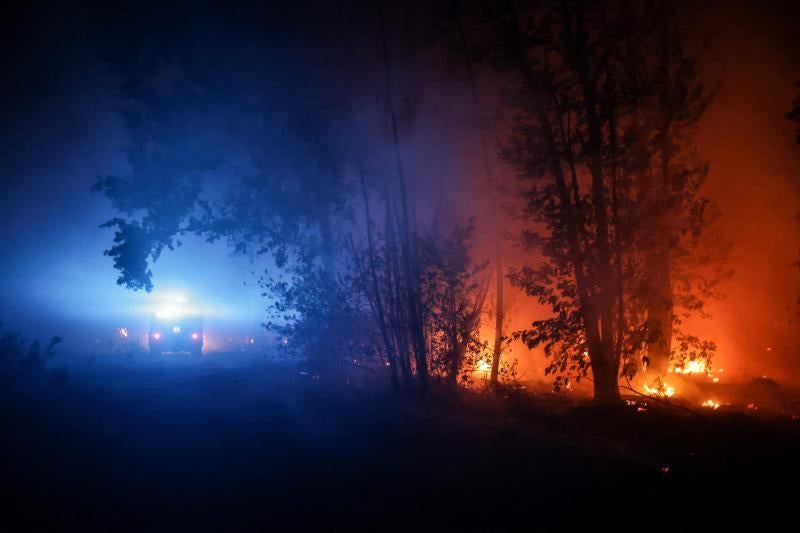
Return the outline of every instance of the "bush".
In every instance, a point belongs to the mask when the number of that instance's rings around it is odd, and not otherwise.
[[[48,361],[55,356],[55,347],[62,341],[61,337],[54,336],[44,345],[38,340],[29,340],[23,337],[19,332],[3,331],[0,334],[0,369],[4,374],[18,370],[26,370],[37,371],[42,369]]]

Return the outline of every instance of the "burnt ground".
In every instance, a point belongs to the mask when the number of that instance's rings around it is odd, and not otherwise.
[[[800,468],[800,422],[788,416],[721,411],[698,415],[679,409],[651,405],[645,413],[632,408],[603,408],[570,403],[559,397],[518,394],[433,394],[426,400],[409,400],[393,394],[373,375],[362,370],[328,376],[302,372],[296,364],[255,359],[233,366],[221,355],[199,361],[186,359],[106,362],[100,361],[6,380],[0,392],[0,476],[4,491],[0,530],[238,530],[445,529],[496,530],[573,529],[590,520],[599,530],[622,529],[668,530],[715,529],[771,522],[787,527],[797,521],[796,485]]]

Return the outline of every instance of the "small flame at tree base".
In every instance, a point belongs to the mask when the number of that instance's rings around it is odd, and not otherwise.
[[[672,397],[675,393],[675,389],[671,386],[664,382],[658,377],[652,384],[644,384],[644,389],[645,393],[652,396],[656,396],[668,398]]]

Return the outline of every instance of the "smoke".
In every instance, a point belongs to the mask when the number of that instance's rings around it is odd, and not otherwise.
[[[114,111],[121,82],[113,69],[132,68],[127,64],[108,65],[106,57],[119,52],[119,40],[109,38],[122,23],[127,31],[158,26],[168,36],[160,53],[165,59],[190,52],[214,61],[199,71],[229,85],[239,84],[229,101],[211,103],[223,125],[227,106],[251,95],[249,89],[270,86],[297,65],[312,64],[321,69],[297,80],[323,95],[335,84],[354,97],[346,104],[351,127],[371,129],[376,135],[365,146],[346,138],[341,141],[352,160],[364,159],[369,173],[393,186],[396,179],[385,95],[378,12],[357,3],[309,10],[296,10],[242,24],[249,16],[240,9],[218,18],[205,7],[185,15],[181,8],[122,17],[100,12],[97,18],[115,23],[92,35],[59,27],[66,40],[76,43],[65,52],[39,43],[35,50],[59,76],[55,83],[21,52],[28,41],[51,33],[56,22],[28,20],[8,71],[21,73],[6,100],[24,103],[25,111],[3,118],[3,145],[25,149],[4,160],[2,248],[15,253],[16,261],[4,264],[3,311],[14,316],[26,308],[70,315],[98,312],[108,299],[124,300],[108,258],[100,256],[108,234],[95,229],[109,214],[100,198],[88,198],[88,186],[98,174],[125,173],[126,132]],[[747,2],[713,2],[691,7],[691,29],[709,38],[703,69],[709,84],[723,83],[699,128],[699,150],[712,164],[703,193],[717,202],[722,213],[718,229],[732,245],[730,263],[736,274],[722,287],[728,298],[711,304],[713,319],[694,322],[691,326],[720,344],[717,366],[741,375],[771,375],[788,380],[800,380],[798,305],[800,270],[794,267],[800,246],[800,147],[795,143],[792,124],[783,117],[797,93],[800,70],[792,1],[765,6]],[[503,87],[497,77],[477,64],[478,105],[472,97],[463,58],[444,42],[431,43],[430,9],[388,9],[393,102],[399,121],[400,153],[408,178],[416,221],[421,230],[473,221],[476,228],[476,256],[491,259],[494,238],[483,150],[487,153],[493,178],[501,191],[496,197],[505,240],[506,259],[511,266],[536,260],[515,244],[520,224],[504,210],[515,206],[513,173],[496,155],[505,133],[503,119],[489,121],[485,147],[480,144],[480,106],[496,109]],[[206,289],[219,287],[210,297],[246,302],[247,311],[258,314],[250,296],[214,276],[233,277],[239,285],[248,276],[249,264],[227,268],[227,251],[196,244],[157,264],[154,276],[179,285],[184,265],[201,262],[208,267],[195,278]],[[507,287],[507,335],[542,316],[542,309],[517,291]],[[510,355],[518,359],[526,376],[540,376],[544,355],[515,344]],[[145,39],[130,57],[153,53],[153,43]],[[34,84],[41,84],[35,98],[19,99]],[[81,11],[79,28],[89,27],[94,18]],[[42,158],[33,148],[38,138],[45,145]],[[346,81],[325,77],[333,69]],[[245,163],[231,182],[249,170]],[[212,77],[215,64],[225,76]],[[70,122],[52,119],[68,115]]]
[[[783,117],[797,96],[796,82],[800,81],[800,55],[796,46],[797,28],[790,3],[769,6],[746,2],[724,2],[700,10],[697,25],[710,41],[703,67],[709,83],[722,82],[721,88],[699,127],[698,148],[711,161],[711,171],[703,193],[718,203],[722,211],[721,230],[733,246],[729,261],[736,274],[722,287],[728,297],[710,306],[713,319],[697,325],[720,343],[717,365],[728,371],[752,376],[768,375],[792,381],[800,380],[800,324],[798,320],[798,298],[800,294],[800,270],[793,266],[800,248],[800,225],[795,218],[800,210],[800,147],[795,142],[792,123]]]

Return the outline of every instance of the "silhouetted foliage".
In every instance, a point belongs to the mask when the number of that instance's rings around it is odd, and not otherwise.
[[[134,65],[123,85],[126,125],[130,132],[129,175],[100,177],[94,189],[105,194],[119,214],[103,225],[115,229],[114,243],[107,251],[120,275],[117,282],[133,289],[153,289],[151,263],[190,234],[225,243],[255,262],[267,303],[268,326],[289,350],[328,360],[347,360],[356,355],[388,364],[394,385],[425,390],[429,375],[447,377],[452,387],[468,378],[487,350],[479,336],[490,275],[472,261],[470,227],[451,220],[448,228],[419,229],[402,149],[403,134],[414,121],[414,85],[397,80],[398,64],[413,73],[417,34],[408,31],[399,46],[387,20],[402,11],[370,11],[380,63],[363,70],[362,41],[332,46],[324,58],[304,47],[267,80],[236,67],[209,70],[195,60],[185,44],[167,61],[152,47],[141,58],[122,52]],[[694,147],[694,129],[713,95],[704,85],[669,2],[607,0],[600,2],[455,2],[447,5],[443,41],[457,40],[478,103],[472,59],[488,62],[504,80],[503,105],[510,125],[499,155],[518,173],[522,216],[527,225],[521,239],[534,261],[507,276],[513,284],[551,309],[553,315],[514,335],[531,347],[544,346],[557,387],[592,373],[597,399],[616,401],[618,376],[632,377],[644,364],[659,372],[697,357],[710,358],[715,345],[681,329],[687,315],[703,312],[725,274],[725,246],[708,246],[710,226],[717,214],[714,204],[698,194],[709,169]],[[495,345],[491,356],[493,381],[501,368],[503,260],[498,225],[495,220]],[[316,21],[315,46],[333,45],[328,21]],[[349,74],[358,69],[383,76],[361,84]],[[221,172],[237,177],[221,188],[214,178]],[[490,192],[494,190],[487,155],[483,154]],[[226,76],[241,82],[229,90]],[[326,79],[324,92],[316,81]]]
[[[394,48],[385,27],[386,12],[369,13],[380,30],[381,78],[374,87],[353,81],[346,66],[360,60],[355,49],[337,43],[325,59],[303,50],[295,51],[294,61],[264,83],[260,78],[237,92],[223,90],[217,75],[194,62],[183,44],[166,65],[154,47],[128,71],[137,73],[123,84],[126,101],[125,121],[130,133],[128,152],[130,175],[101,177],[93,189],[106,195],[119,215],[103,225],[115,228],[114,244],[107,252],[120,274],[118,282],[131,289],[153,289],[151,265],[165,251],[180,245],[182,236],[197,234],[211,241],[224,240],[233,252],[246,255],[258,266],[258,280],[267,304],[266,326],[288,352],[304,354],[320,363],[358,360],[365,364],[390,365],[394,384],[425,391],[430,367],[455,384],[458,376],[467,377],[481,350],[477,338],[486,290],[475,284],[483,268],[470,264],[471,230],[419,232],[413,214],[400,147],[401,133],[413,119],[412,93],[396,95],[392,73],[396,63],[407,63],[414,57],[393,55]],[[357,220],[358,209],[367,209],[376,191],[382,198],[383,230],[377,231],[370,216]],[[351,107],[362,99],[375,108],[366,114],[378,116],[388,107],[388,125],[358,115]],[[386,167],[397,172],[376,173],[367,184],[361,169],[358,185],[351,172],[364,161],[372,168]],[[215,174],[224,171],[240,177],[231,187],[215,188]],[[380,151],[381,144],[394,147],[392,164],[369,150]],[[210,102],[226,101],[226,112],[218,112]],[[317,89],[320,76],[326,78],[325,92]],[[208,137],[219,134],[220,142],[209,142]],[[413,50],[411,41],[398,48]]]
[[[552,317],[534,322],[532,328],[515,334],[530,347],[542,345],[551,360],[546,372],[556,374],[556,389],[591,372],[596,400],[618,401],[618,373],[632,377],[638,357],[656,349],[656,341],[665,342],[667,360],[673,327],[673,306],[679,301],[698,311],[721,277],[707,278],[697,266],[706,264],[692,244],[708,223],[712,204],[697,195],[708,169],[692,149],[691,129],[706,108],[711,96],[697,79],[693,60],[682,53],[681,37],[664,2],[600,2],[542,2],[528,7],[512,2],[482,4],[475,17],[486,21],[481,53],[511,83],[505,95],[512,126],[501,154],[520,174],[522,211],[529,225],[522,236],[523,245],[542,254],[537,264],[511,272],[511,282],[552,310]],[[670,281],[671,275],[682,276],[681,284]]]
[[[38,340],[27,340],[21,333],[0,329],[0,372],[7,374],[20,371],[39,371],[55,356],[55,348],[62,341],[61,337],[54,336],[44,345]]]

